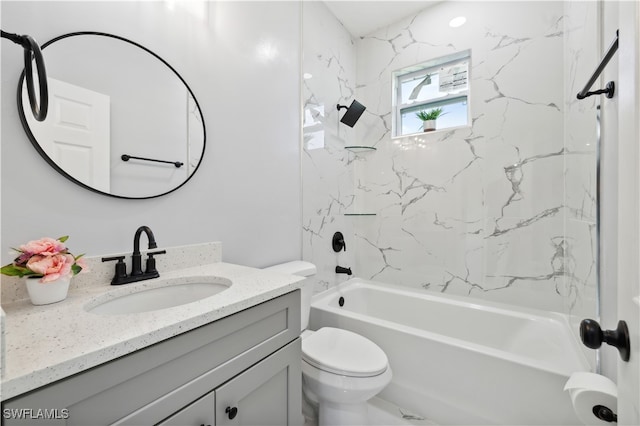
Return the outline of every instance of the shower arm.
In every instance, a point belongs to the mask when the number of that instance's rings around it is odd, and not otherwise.
[[[25,76],[29,101],[34,118],[38,121],[45,121],[48,110],[48,86],[44,61],[40,48],[35,40],[31,37],[27,35],[21,35],[10,33],[0,30],[0,36],[22,46],[24,50]],[[33,76],[32,59],[35,60],[39,86],[39,106],[36,100]]]

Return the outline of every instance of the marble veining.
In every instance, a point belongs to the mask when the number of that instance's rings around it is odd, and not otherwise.
[[[589,31],[596,16],[593,5],[574,1],[505,3],[443,2],[356,40],[337,30],[339,24],[321,4],[304,4],[305,71],[313,68],[314,58],[329,57],[330,52],[340,51],[340,75],[327,68],[304,84],[305,99],[336,99],[342,94],[335,87],[345,84],[356,88],[355,97],[368,108],[352,131],[336,127],[346,137],[334,139],[329,149],[306,152],[311,158],[327,157],[333,161],[303,163],[304,257],[325,270],[317,290],[338,284],[343,279],[330,272],[344,257],[328,248],[334,224],[343,226],[356,276],[402,285],[583,316],[594,312],[596,246],[595,235],[595,107],[592,99],[578,103],[574,97],[583,81],[580,70],[591,69],[598,59],[597,42]],[[466,49],[471,49],[470,86],[470,126],[398,138],[391,138],[391,75],[395,70]],[[378,150],[347,163],[339,151],[340,144],[373,145]],[[337,212],[346,207],[377,215],[350,219],[351,232]],[[467,15],[468,23],[454,30],[447,25],[452,16]],[[325,116],[325,131],[332,133],[336,123]],[[334,201],[348,198],[349,202],[337,209]],[[349,51],[357,58],[354,65],[348,58]],[[321,15],[321,24],[312,22]]]
[[[353,224],[355,219],[344,214],[363,212],[361,203],[355,196],[354,171],[358,164],[366,162],[371,153],[356,153],[346,150],[344,146],[361,145],[371,145],[357,140],[355,130],[339,122],[341,115],[336,108],[336,104],[349,105],[355,96],[356,88],[355,40],[335,18],[323,2],[303,2],[303,36],[304,40],[303,73],[311,78],[305,78],[302,88],[304,104],[302,171],[303,175],[303,229],[303,258],[316,264],[315,291],[321,291],[337,284],[347,277],[335,274],[335,266],[354,267],[354,252]],[[346,235],[347,250],[336,254],[331,247],[332,235],[338,231]]]

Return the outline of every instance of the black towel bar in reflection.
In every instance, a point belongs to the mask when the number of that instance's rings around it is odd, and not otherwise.
[[[147,158],[128,155],[127,154],[123,154],[120,158],[124,161],[129,161],[130,159],[134,159],[147,161],[163,163],[172,164],[177,168],[180,168],[184,163],[176,161],[176,162],[161,160]]]
[[[577,95],[577,99],[583,99],[592,95],[599,94],[606,94],[606,98],[611,98],[614,96],[615,88],[615,83],[612,81],[608,82],[605,89],[602,89],[591,92],[588,91],[598,78],[618,48],[618,40],[619,32],[617,29],[615,39],[610,46],[607,52],[583,89]]]

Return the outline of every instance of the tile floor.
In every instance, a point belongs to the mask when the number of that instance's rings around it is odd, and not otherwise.
[[[371,426],[437,426],[436,423],[430,421],[421,416],[416,415],[391,403],[374,396],[369,402],[369,417]],[[307,420],[304,426],[317,426],[315,422],[311,422]]]

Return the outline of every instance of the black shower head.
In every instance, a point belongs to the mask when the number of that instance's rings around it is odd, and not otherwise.
[[[344,108],[348,110],[346,112],[343,116],[340,121],[348,126],[353,127],[360,117],[366,108],[366,107],[361,104],[354,99],[349,107],[342,105],[337,104],[337,109],[339,110]]]

